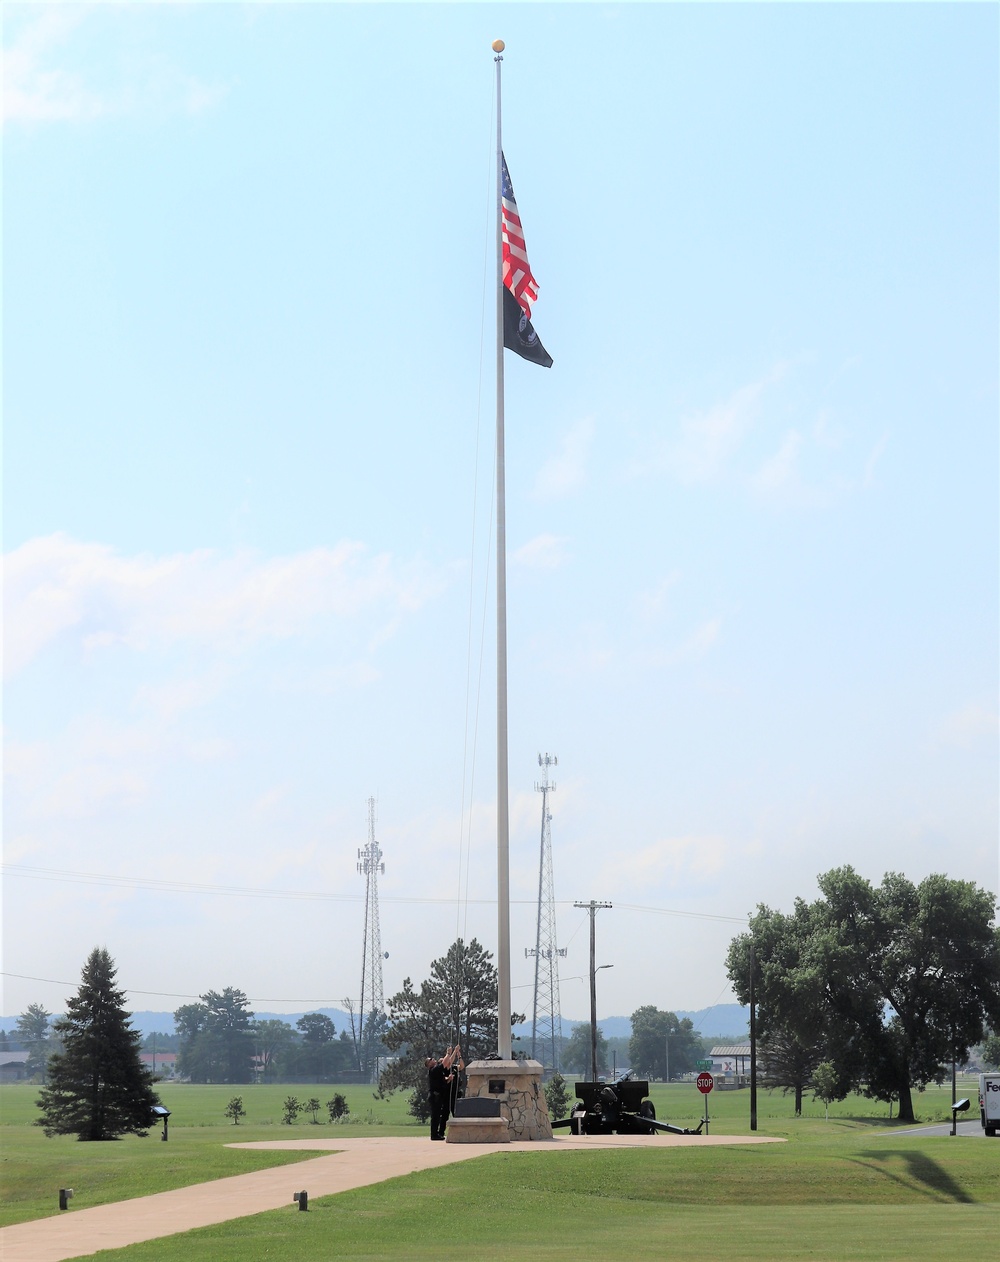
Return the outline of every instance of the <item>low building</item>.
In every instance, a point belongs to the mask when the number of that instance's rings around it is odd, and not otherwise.
[[[716,1087],[720,1089],[734,1088],[749,1085],[750,1061],[750,1042],[713,1046],[709,1055],[712,1061],[712,1073],[716,1080]]]
[[[173,1052],[145,1052],[140,1053],[141,1062],[159,1078],[175,1078],[177,1074],[177,1064],[178,1054]]]
[[[28,1078],[27,1068],[28,1051],[5,1051],[0,1053],[0,1082],[9,1082],[22,1081]]]

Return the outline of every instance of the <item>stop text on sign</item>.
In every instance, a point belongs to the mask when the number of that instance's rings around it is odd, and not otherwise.
[[[698,1089],[701,1093],[706,1095],[712,1091],[714,1087],[714,1078],[710,1073],[704,1072],[699,1074],[696,1083]]]

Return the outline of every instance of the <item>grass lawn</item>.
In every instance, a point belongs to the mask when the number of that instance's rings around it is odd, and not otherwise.
[[[1000,1221],[1000,1144],[981,1139],[912,1137],[888,1124],[886,1107],[855,1098],[833,1109],[828,1123],[821,1107],[807,1101],[806,1116],[795,1119],[789,1097],[760,1093],[759,1134],[785,1137],[789,1143],[756,1147],[623,1150],[608,1152],[499,1154],[310,1202],[309,1214],[283,1209],[97,1256],[107,1258],[232,1262],[384,1257],[494,1259],[501,1250],[531,1258],[604,1259],[618,1255],[711,1259],[952,1259],[971,1248],[974,1257],[995,1255]],[[169,1144],[152,1135],[103,1145],[47,1138],[32,1122],[37,1089],[17,1084],[0,1088],[5,1223],[53,1214],[59,1186],[75,1187],[74,1209],[300,1159],[298,1154],[225,1149],[228,1140],[422,1133],[408,1118],[404,1097],[378,1102],[367,1088],[162,1086],[161,1097],[172,1112]],[[355,1120],[351,1125],[279,1124],[284,1096],[329,1098],[336,1089],[346,1094]],[[652,1088],[658,1117],[688,1125],[702,1116],[703,1100],[688,1083]],[[748,1092],[730,1092],[709,1097],[713,1133],[748,1134]],[[942,1088],[917,1098],[921,1120],[945,1119],[951,1092]],[[235,1129],[221,1114],[232,1094],[242,1094],[248,1121]]]
[[[311,1262],[333,1258],[492,1259],[510,1252],[530,1259],[687,1258],[708,1259],[952,1259],[971,1249],[971,1256],[994,1256],[1000,1216],[1000,1146],[981,1140],[879,1138],[854,1124],[827,1135],[813,1125],[787,1144],[745,1148],[622,1150],[612,1152],[499,1154],[310,1202],[308,1215],[290,1208],[98,1255],[103,1259],[169,1262],[252,1262],[259,1258]]]
[[[73,1187],[75,1209],[144,1195],[258,1169],[297,1162],[315,1154],[305,1154],[235,1150],[224,1147],[230,1141],[324,1135],[419,1134],[407,1112],[405,1097],[376,1101],[370,1088],[322,1085],[214,1086],[159,1084],[157,1090],[164,1105],[171,1110],[168,1143],[161,1142],[157,1127],[145,1138],[131,1136],[112,1143],[82,1143],[70,1136],[47,1138],[36,1125],[38,1087],[28,1084],[0,1085],[0,1226],[58,1213],[58,1189]],[[354,1122],[315,1125],[303,1114],[294,1126],[281,1125],[282,1103],[289,1093],[304,1101],[315,1095],[324,1105],[320,1118],[328,1117],[324,1103],[337,1091],[346,1096]],[[248,1117],[237,1128],[223,1115],[227,1103],[233,1095],[241,1095]]]

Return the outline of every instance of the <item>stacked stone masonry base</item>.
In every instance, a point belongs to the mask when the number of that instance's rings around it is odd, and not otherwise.
[[[499,1100],[501,1107],[501,1118],[452,1118],[448,1125],[447,1142],[496,1142],[553,1140],[553,1136],[542,1084],[543,1067],[539,1062],[531,1060],[472,1061],[466,1068],[467,1079],[466,1098],[483,1097]]]

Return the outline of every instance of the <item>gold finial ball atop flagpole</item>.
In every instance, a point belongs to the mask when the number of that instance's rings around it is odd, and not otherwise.
[[[502,53],[505,48],[505,42],[501,39],[495,39],[491,46],[493,51],[497,53]]]

